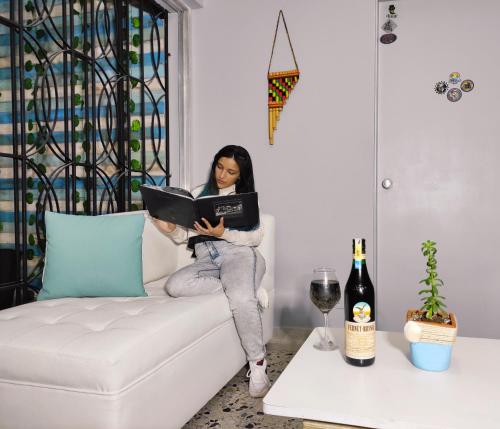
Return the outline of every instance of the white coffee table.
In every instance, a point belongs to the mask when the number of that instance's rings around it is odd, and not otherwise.
[[[316,327],[263,400],[264,413],[304,419],[304,428],[346,428],[421,429],[488,429],[500,428],[500,340],[458,337],[455,345],[450,369],[444,372],[428,372],[417,369],[409,361],[408,343],[401,333],[385,332],[378,331],[376,338],[376,360],[373,366],[362,368],[350,366],[343,360],[343,329],[330,329],[331,333],[339,345],[339,349],[329,352],[318,351],[312,347],[321,329]]]

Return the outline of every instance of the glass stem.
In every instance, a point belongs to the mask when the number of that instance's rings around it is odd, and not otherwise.
[[[328,313],[323,313],[324,315],[324,339],[325,345],[328,342],[327,337],[328,319]]]

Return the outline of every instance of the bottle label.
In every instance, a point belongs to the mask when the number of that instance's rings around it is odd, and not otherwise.
[[[355,322],[360,323],[366,323],[370,322],[371,318],[371,307],[368,303],[364,302],[358,302],[358,303],[354,305],[352,313],[353,313],[353,318]]]
[[[376,333],[375,321],[367,323],[361,323],[345,321],[345,350],[346,356],[356,359],[370,359],[375,357],[375,331]]]

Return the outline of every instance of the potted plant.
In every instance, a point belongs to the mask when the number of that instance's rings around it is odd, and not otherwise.
[[[442,371],[449,368],[451,357],[452,347],[457,335],[457,324],[455,315],[445,311],[444,297],[440,293],[438,288],[444,285],[443,281],[439,278],[436,270],[437,262],[435,256],[437,251],[435,242],[428,240],[422,243],[421,251],[427,259],[427,277],[421,281],[425,286],[423,290],[419,291],[419,295],[423,295],[423,306],[418,310],[411,309],[407,313],[407,321],[404,328],[404,333],[410,344],[410,354],[411,362],[420,369],[432,371]]]

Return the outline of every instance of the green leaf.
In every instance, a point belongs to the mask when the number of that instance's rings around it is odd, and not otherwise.
[[[135,111],[136,104],[135,103],[132,99],[129,99],[129,109],[130,113],[134,113]]]
[[[140,161],[135,159],[132,159],[130,165],[132,170],[136,171],[140,171],[142,167]]]
[[[30,78],[25,78],[24,81],[24,89],[27,90],[32,89],[33,85],[32,83],[32,79]]]
[[[39,169],[42,174],[46,174],[47,168],[46,170],[46,166],[42,163],[39,163],[38,166]]]
[[[139,57],[137,53],[138,52],[133,51],[129,51],[129,58],[131,63],[134,64],[138,64],[139,62]]]
[[[42,193],[44,190],[44,185],[42,181],[39,181],[37,186],[39,193]]]
[[[29,100],[28,104],[27,105],[27,110],[29,111],[33,109],[34,105],[34,100]]]
[[[33,234],[31,233],[30,232],[28,239],[29,244],[32,246],[36,245],[35,244],[35,238]]]
[[[424,293],[432,293],[432,290],[428,289],[424,290],[422,290],[417,293],[420,295]]]
[[[134,178],[131,182],[131,188],[132,192],[138,192],[140,188],[141,182],[139,180],[135,179]]]
[[[25,44],[24,47],[24,52],[27,54],[29,54],[33,52],[33,50],[29,44]]]
[[[87,131],[91,131],[93,127],[92,123],[88,121],[85,124],[84,129]]]
[[[42,65],[40,64],[36,64],[35,67],[36,72],[37,76],[42,76],[44,73],[44,69]]]
[[[30,188],[30,189],[34,187],[34,179],[32,177],[28,177],[26,183],[28,188]]]
[[[29,145],[33,145],[35,142],[35,138],[33,133],[28,133],[27,138],[27,144]]]
[[[132,203],[130,207],[130,211],[136,211],[140,210],[137,204]]]
[[[140,150],[141,146],[140,140],[134,139],[130,141],[130,146],[132,150],[132,151],[136,152]]]
[[[33,120],[31,118],[28,122],[28,130],[31,131],[33,130],[34,126]]]
[[[86,53],[91,50],[91,44],[87,41],[86,40],[83,44],[83,52]]]
[[[73,117],[73,125],[75,128],[79,126],[80,122],[80,120],[79,116],[75,114]]]
[[[132,122],[131,127],[132,131],[136,132],[140,131],[141,127],[141,123],[140,120],[136,119],[135,118]]]
[[[78,36],[74,36],[72,44],[72,48],[75,49],[77,49],[80,43],[80,38]]]
[[[90,147],[89,143],[88,141],[84,141],[83,143],[82,141],[82,148],[85,152],[89,151]]]
[[[28,249],[27,252],[27,258],[28,260],[32,260],[34,257],[34,253],[33,249]]]
[[[81,155],[77,155],[75,159],[75,161],[76,163],[80,163],[81,159]]]
[[[132,88],[135,88],[138,84],[139,82],[140,81],[134,78],[131,78],[130,80]]]
[[[26,61],[25,65],[25,69],[28,73],[29,72],[33,69],[33,64],[31,60],[27,60],[29,61]]]
[[[140,19],[137,17],[133,17],[131,21],[132,23],[133,28],[139,29],[141,24]]]
[[[28,224],[30,225],[34,225],[35,223],[36,218],[34,214],[31,214],[29,217]]]
[[[24,7],[27,12],[31,12],[35,10],[34,5],[31,0],[29,0]]]
[[[33,202],[33,194],[30,192],[29,191],[26,195],[26,201],[28,204],[32,204]]]
[[[141,40],[140,36],[139,34],[135,34],[132,39],[132,42],[133,46],[138,47],[140,46]]]
[[[74,97],[74,103],[75,105],[79,105],[82,104],[83,106],[83,100],[81,95],[79,94],[75,94]]]

